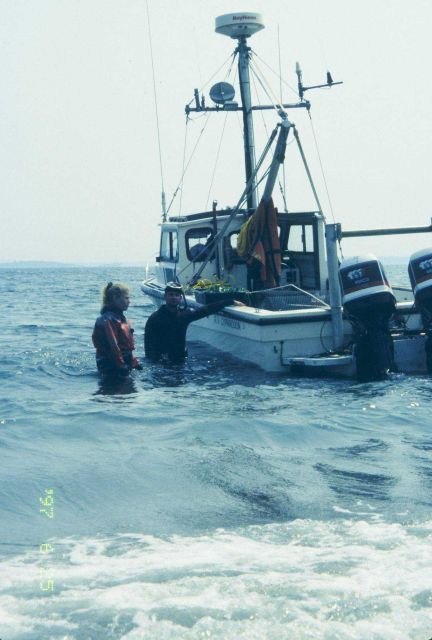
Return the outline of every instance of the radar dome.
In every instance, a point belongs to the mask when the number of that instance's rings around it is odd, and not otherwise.
[[[240,13],[225,14],[216,18],[215,25],[215,30],[216,32],[236,39],[242,37],[249,37],[253,35],[264,28],[263,17],[258,13],[242,12]]]

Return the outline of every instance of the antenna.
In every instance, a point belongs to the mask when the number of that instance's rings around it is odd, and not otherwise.
[[[334,82],[331,73],[327,70],[326,77],[326,83],[324,84],[309,86],[307,87],[303,85],[302,78],[302,71],[299,62],[296,62],[296,72],[298,80],[298,93],[301,100],[303,100],[304,94],[307,91],[312,89],[325,88],[325,87],[330,88],[333,86],[343,84],[343,81]]]
[[[161,195],[162,217],[162,221],[165,222],[167,217],[166,203],[166,199],[164,185],[163,164],[161,146],[161,138],[159,122],[158,105],[156,89],[155,71],[153,53],[152,38],[148,0],[146,0],[147,17],[149,38],[150,52],[153,82],[153,92],[155,108],[157,131],[159,157],[161,181],[161,188],[162,190]]]

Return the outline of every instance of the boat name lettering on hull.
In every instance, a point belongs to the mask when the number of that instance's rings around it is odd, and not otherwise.
[[[227,326],[231,328],[239,330],[241,329],[241,325],[240,321],[233,319],[220,316],[216,315],[215,317],[214,315],[214,323],[222,325]]]

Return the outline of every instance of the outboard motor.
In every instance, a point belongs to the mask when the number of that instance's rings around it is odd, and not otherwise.
[[[426,313],[432,317],[432,248],[424,249],[413,254],[410,258],[408,267],[408,271],[412,288],[414,294],[415,302],[420,311]]]
[[[414,253],[410,258],[408,267],[408,271],[415,302],[417,308],[421,314],[424,326],[427,336],[425,346],[428,372],[432,373],[432,249],[428,248]]]
[[[383,266],[372,253],[347,259],[342,261],[339,272],[342,292],[344,309],[354,322],[355,334],[355,353],[358,379],[362,381],[381,379],[394,367],[394,355],[393,342],[389,327],[389,320],[395,310],[395,298],[386,276]]]

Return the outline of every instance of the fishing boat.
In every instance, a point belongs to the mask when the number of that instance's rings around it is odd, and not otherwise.
[[[310,90],[339,85],[328,71],[325,84],[304,85],[300,64],[296,64],[298,100],[289,104],[276,99],[255,67],[249,39],[264,28],[262,15],[243,11],[216,17],[215,32],[237,41],[232,61],[236,63],[240,101],[236,99],[236,87],[226,81],[215,83],[210,90],[210,104],[195,88],[193,100],[185,108],[188,118],[215,113],[241,115],[243,129],[245,185],[237,201],[227,208],[218,209],[216,201],[210,210],[170,216],[162,194],[162,216],[159,253],[151,275],[142,282],[142,291],[159,307],[163,302],[166,283],[175,281],[183,286],[185,303],[193,309],[221,297],[241,300],[245,306],[228,306],[216,314],[192,324],[190,338],[201,341],[270,372],[285,372],[298,375],[324,375],[357,378],[364,380],[381,378],[390,370],[408,373],[431,371],[432,361],[432,249],[422,249],[412,256],[409,269],[412,288],[392,287],[380,260],[371,253],[340,260],[340,245],[344,238],[352,237],[432,232],[432,225],[383,229],[344,230],[340,223],[326,221],[298,131],[290,115],[298,109],[310,110],[311,104],[305,96]],[[284,162],[288,137],[297,149],[315,203],[314,210],[278,211],[273,204],[273,192]],[[254,112],[271,109],[275,116],[274,127],[258,159],[255,151]],[[252,104],[251,74],[255,75],[269,97],[269,104]],[[258,189],[261,184],[263,193],[258,199]]]

